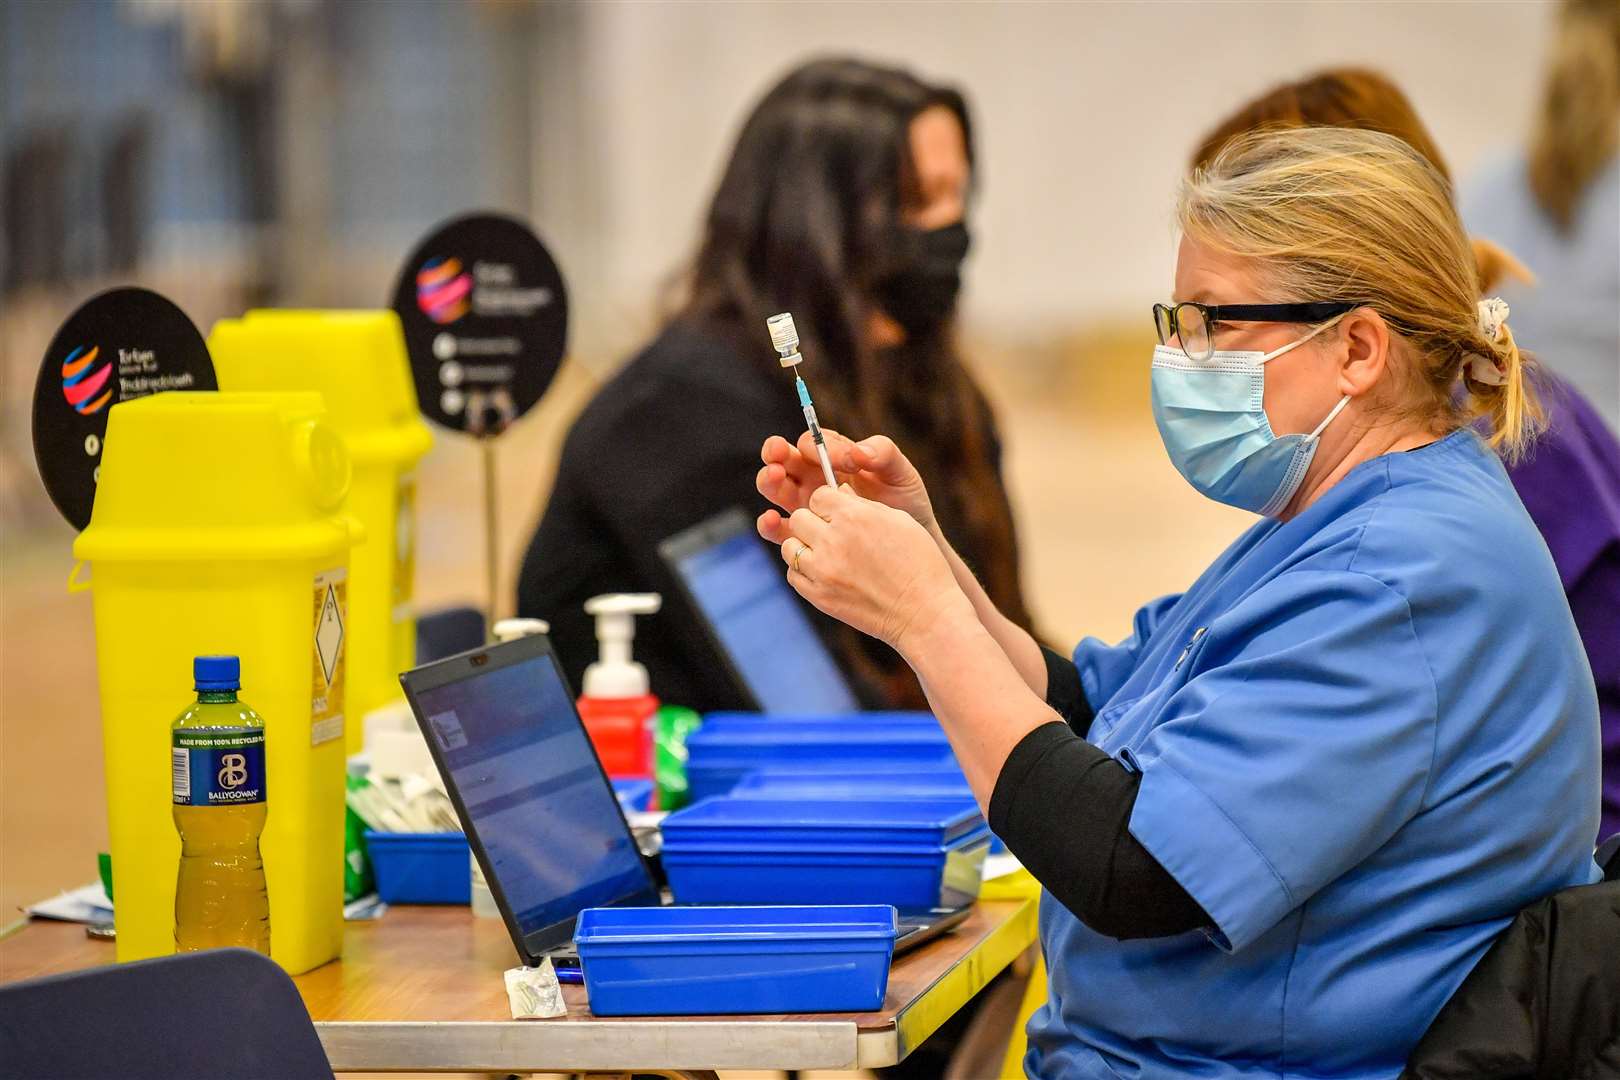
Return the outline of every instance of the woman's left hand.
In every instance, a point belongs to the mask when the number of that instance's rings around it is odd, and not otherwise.
[[[787,538],[781,542],[781,556],[789,568],[788,579],[797,592],[823,612],[902,651],[908,637],[958,605],[971,614],[971,604],[956,583],[935,539],[909,513],[857,496],[847,484],[836,490],[820,487],[812,493],[808,507],[796,510],[786,519]]]

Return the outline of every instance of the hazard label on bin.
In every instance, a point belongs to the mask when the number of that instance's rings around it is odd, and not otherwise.
[[[344,730],[343,700],[344,694],[344,655],[346,607],[346,570],[338,569],[317,574],[314,584],[313,670],[311,746],[342,737]]]

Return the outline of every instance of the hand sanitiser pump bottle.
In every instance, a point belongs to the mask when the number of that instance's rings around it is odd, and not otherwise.
[[[240,664],[237,656],[200,656],[193,661],[197,700],[171,724],[173,817],[182,842],[175,903],[175,951],[239,946],[270,954],[269,902],[259,840],[267,817],[264,724],[257,712],[236,697],[240,686]]]
[[[606,773],[613,778],[641,778],[651,774],[652,727],[660,702],[650,691],[646,668],[632,659],[635,614],[655,614],[661,606],[661,596],[650,594],[608,594],[587,600],[584,611],[595,617],[601,658],[586,669],[578,705],[579,714]]]

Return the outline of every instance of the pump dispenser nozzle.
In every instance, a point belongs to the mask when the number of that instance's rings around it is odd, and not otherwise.
[[[498,621],[493,628],[494,637],[498,643],[505,643],[528,636],[549,633],[549,623],[544,620],[528,618],[509,618]]]
[[[655,613],[661,608],[661,597],[654,593],[640,594],[606,594],[589,599],[584,606],[586,613],[595,617],[601,658],[586,669],[583,684],[583,695],[588,698],[633,698],[649,693],[649,680],[646,668],[632,659],[631,643],[634,637],[634,615]]]

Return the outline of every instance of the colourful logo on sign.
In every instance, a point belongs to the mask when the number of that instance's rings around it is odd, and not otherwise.
[[[113,369],[109,363],[95,366],[99,353],[99,346],[85,347],[81,346],[74,349],[65,360],[62,369],[64,398],[81,414],[88,415],[96,413],[108,405],[113,395],[113,389],[107,386]]]
[[[446,324],[456,321],[468,312],[472,280],[472,275],[464,270],[458,258],[432,258],[417,274],[417,302],[421,311],[437,324]]]

